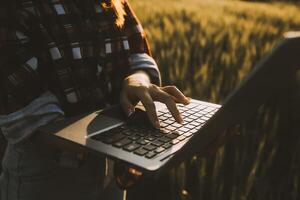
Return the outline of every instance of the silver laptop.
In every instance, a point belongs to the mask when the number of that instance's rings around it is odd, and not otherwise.
[[[226,100],[222,106],[193,99],[189,105],[184,105],[178,104],[178,108],[184,120],[183,124],[177,124],[164,104],[156,103],[157,114],[161,125],[161,129],[156,129],[151,126],[147,119],[144,109],[142,105],[137,105],[136,112],[130,119],[126,119],[119,106],[85,115],[62,125],[53,125],[42,128],[44,132],[54,133],[59,137],[77,143],[104,155],[125,163],[149,174],[158,174],[163,171],[202,151],[207,147],[222,133],[227,129],[244,120],[248,117],[273,94],[283,89],[295,74],[300,64],[300,32],[291,32],[284,35],[281,41],[273,49],[247,76],[244,80]]]

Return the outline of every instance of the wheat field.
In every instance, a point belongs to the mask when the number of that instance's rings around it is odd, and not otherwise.
[[[223,103],[226,97],[255,65],[280,39],[285,31],[300,30],[300,6],[295,4],[273,3],[258,3],[238,1],[210,0],[130,0],[132,5],[143,25],[152,47],[153,55],[160,68],[164,84],[174,84],[184,91],[188,96],[198,99],[219,103]],[[209,156],[196,156],[171,171],[171,192],[162,198],[190,200],[198,199],[211,200],[274,200],[281,199],[296,200],[300,199],[300,154],[299,129],[300,120],[298,116],[299,110],[299,98],[297,82],[291,81],[290,87],[273,97],[252,116],[240,126],[233,136],[214,154]]]

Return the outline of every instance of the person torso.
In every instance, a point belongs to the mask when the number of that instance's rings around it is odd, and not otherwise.
[[[145,51],[144,45],[129,46],[128,36],[132,33],[129,32],[139,31],[139,26],[138,22],[134,20],[134,16],[126,16],[129,20],[125,23],[129,23],[130,28],[118,27],[115,23],[115,19],[112,12],[104,9],[101,3],[93,0],[36,0],[32,1],[24,0],[19,0],[17,5],[27,19],[23,20],[31,20],[30,27],[26,27],[30,31],[25,34],[20,31],[16,35],[21,42],[27,43],[27,36],[33,39],[34,48],[37,53],[37,58],[33,58],[29,64],[42,66],[43,81],[47,82],[46,87],[55,93],[62,103],[65,111],[72,114],[81,113],[84,110],[91,110],[97,107],[102,107],[111,102],[116,102],[121,85],[121,81],[129,69],[128,57],[130,53],[134,52]],[[34,70],[35,66],[31,66]],[[75,113],[71,112],[77,110]]]

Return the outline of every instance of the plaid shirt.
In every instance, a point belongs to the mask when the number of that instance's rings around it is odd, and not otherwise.
[[[62,109],[69,115],[77,114],[86,111],[105,106],[105,104],[118,101],[121,82],[125,76],[133,72],[129,62],[130,55],[141,53],[146,53],[150,55],[149,49],[143,29],[127,2],[124,0],[125,18],[124,27],[118,27],[115,23],[115,18],[111,11],[105,10],[94,0],[18,0],[16,7],[16,19],[1,22],[0,31],[0,115],[10,113],[27,105],[44,92],[49,90],[55,94],[60,101]]]

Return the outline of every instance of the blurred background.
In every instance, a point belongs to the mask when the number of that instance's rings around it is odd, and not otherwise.
[[[150,41],[154,57],[158,63],[162,74],[164,84],[174,84],[184,91],[187,95],[197,99],[218,103],[222,103],[226,97],[255,65],[279,40],[284,32],[292,30],[300,30],[300,5],[297,0],[275,1],[270,0],[260,1],[200,0],[130,0],[131,4],[142,23]],[[299,136],[300,132],[299,85],[295,75],[291,80],[289,87],[275,95],[253,115],[238,128],[230,139],[215,154],[208,156],[195,156],[192,160],[188,160],[170,172],[170,179],[168,185],[168,190],[161,194],[161,199],[184,200],[192,200],[196,199],[207,200],[269,200],[300,200],[300,145]]]

